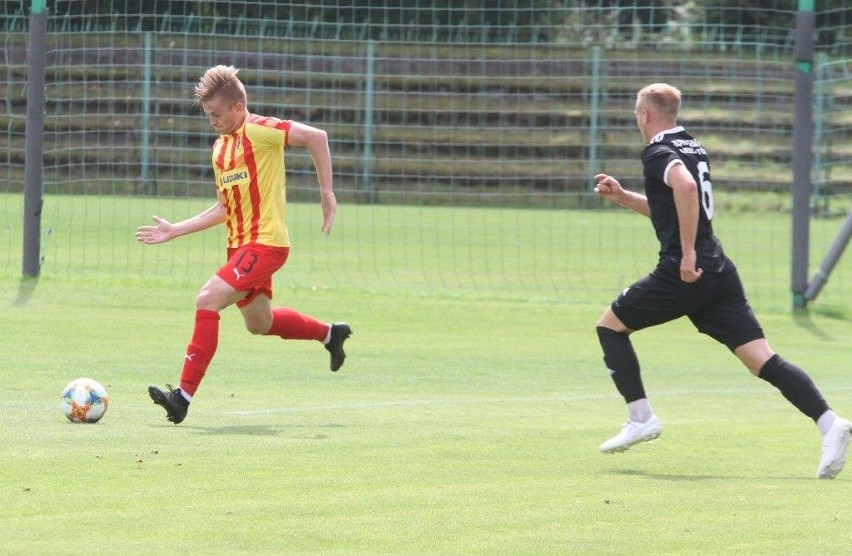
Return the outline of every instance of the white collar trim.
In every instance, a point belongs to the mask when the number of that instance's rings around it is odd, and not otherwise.
[[[686,130],[682,126],[679,126],[663,131],[662,131],[656,135],[649,141],[649,145],[662,141],[663,137],[668,134],[672,134],[681,132]]]

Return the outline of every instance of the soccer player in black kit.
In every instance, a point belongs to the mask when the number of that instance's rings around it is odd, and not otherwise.
[[[818,478],[832,479],[842,470],[852,434],[852,423],[832,411],[810,377],[799,367],[785,360],[772,350],[747,300],[736,267],[726,256],[712,229],[713,204],[709,162],[706,150],[676,122],[680,106],[680,90],[658,82],[638,91],[635,109],[637,125],[647,145],[642,155],[645,195],[623,189],[616,179],[606,174],[595,175],[596,192],[603,197],[650,218],[661,245],[658,265],[650,274],[624,290],[604,312],[597,324],[597,331],[607,367],[617,389],[627,403],[629,418],[619,433],[599,446],[603,453],[622,452],[634,444],[655,439],[662,433],[662,425],[647,399],[640,373],[640,366],[629,336],[632,332],[687,316],[699,331],[727,346],[753,374],[775,386],[790,403],[815,422],[822,436],[822,451],[817,473]]]

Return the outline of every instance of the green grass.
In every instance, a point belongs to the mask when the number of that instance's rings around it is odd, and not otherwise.
[[[7,387],[1,400],[0,553],[65,553],[94,550],[121,553],[625,553],[840,553],[848,551],[852,469],[831,482],[814,479],[820,444],[815,427],[767,384],[750,376],[726,350],[681,321],[634,336],[652,402],[666,428],[662,439],[619,455],[603,456],[596,449],[623,422],[625,411],[602,365],[593,325],[603,308],[594,280],[627,281],[619,265],[641,266],[644,259],[624,252],[644,246],[637,238],[612,247],[591,237],[634,234],[626,214],[528,212],[346,207],[331,238],[318,238],[315,207],[292,206],[293,226],[302,254],[290,261],[276,283],[277,301],[324,319],[347,319],[356,331],[347,346],[350,357],[339,374],[327,371],[327,354],[318,344],[249,336],[234,308],[223,312],[219,350],[184,424],[172,426],[146,396],[146,385],[176,381],[192,324],[193,298],[204,274],[213,270],[220,248],[216,233],[150,249],[120,240],[152,206],[98,198],[71,198],[49,200],[47,213],[55,232],[42,278],[21,282],[11,262],[0,275],[0,363]],[[808,370],[837,411],[852,415],[852,390],[848,378],[848,342],[852,327],[843,305],[825,306],[809,315],[793,316],[764,299],[760,318],[775,349]],[[761,225],[777,235],[788,219],[762,214],[727,220],[727,247],[737,253],[750,290],[785,293],[754,254],[762,249]],[[112,400],[107,416],[97,425],[70,425],[58,410],[61,388],[77,376],[91,376],[106,385]],[[516,256],[542,265],[550,249],[564,249],[575,262],[573,282],[543,278],[535,295],[505,295],[530,276],[500,275]],[[526,230],[528,216],[540,229],[519,238],[527,250],[496,251],[487,234],[453,235],[453,227],[493,230],[514,223]],[[548,243],[541,238],[572,237],[579,226],[589,230],[585,252],[574,239]],[[432,250],[428,231],[440,234],[456,251]],[[489,292],[460,284],[468,279],[484,288],[488,270],[495,274]],[[480,269],[480,252],[504,262]],[[331,261],[348,253],[337,273]],[[93,233],[96,212],[104,229]],[[186,252],[188,244],[213,253]],[[646,222],[635,233],[651,234]],[[437,277],[448,279],[444,295]]]
[[[646,273],[655,262],[658,247],[649,222],[622,209],[592,210],[541,210],[500,207],[489,208],[343,204],[330,238],[319,233],[321,215],[317,203],[288,203],[288,224],[294,244],[289,261],[278,277],[289,286],[374,293],[397,293],[466,299],[495,299],[607,304],[618,291]],[[177,221],[207,208],[213,200],[108,196],[47,195],[44,202],[42,247],[44,276],[96,277],[112,285],[186,285],[196,289],[223,260],[223,230],[211,231],[161,246],[141,246],[132,239],[136,226],[149,222],[152,213]],[[728,252],[737,263],[751,301],[759,311],[787,311],[790,306],[790,203],[777,194],[719,193],[714,225]],[[0,194],[0,275],[19,276],[22,246],[21,195]],[[852,256],[842,258],[816,304],[817,309],[845,310],[852,291]],[[842,218],[813,218],[811,225],[811,272],[815,270],[842,225]],[[558,207],[565,200],[556,195],[543,195],[540,203]],[[836,212],[848,205],[848,198],[833,199],[830,210]],[[479,203],[490,203],[485,192]]]

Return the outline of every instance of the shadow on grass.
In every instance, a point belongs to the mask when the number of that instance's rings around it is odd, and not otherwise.
[[[39,280],[38,277],[23,277],[20,282],[17,297],[15,301],[15,306],[25,306],[31,298],[35,290]]]
[[[298,425],[297,426],[277,425],[233,425],[213,427],[191,426],[187,427],[181,426],[181,428],[185,428],[203,435],[227,435],[250,436],[280,436],[283,432],[290,431],[295,428],[331,428],[340,427],[343,425],[330,424],[318,427]],[[311,438],[319,440],[329,437],[323,434],[316,434]]]
[[[823,340],[830,340],[834,339],[833,336],[815,324],[812,319],[809,311],[797,311],[793,313],[793,321],[797,327],[807,332],[814,337]],[[824,315],[830,318],[837,318],[842,319],[845,317],[839,316]]]
[[[680,482],[685,481],[689,482],[726,479],[732,477],[728,477],[709,475],[687,475],[677,474],[655,473],[637,469],[616,469],[611,471],[612,474],[643,477],[655,479]]]
[[[665,473],[656,473],[638,469],[616,469],[609,472],[611,474],[625,476],[634,476],[672,482],[696,482],[726,480],[756,480],[756,477],[752,476],[716,475],[694,475]],[[813,481],[816,479],[808,477],[786,476],[776,476],[772,477],[766,476],[763,479],[780,480]]]
[[[232,426],[210,427],[193,426],[187,427],[182,427],[204,435],[227,435],[250,436],[279,436],[285,427],[277,425],[230,425]]]

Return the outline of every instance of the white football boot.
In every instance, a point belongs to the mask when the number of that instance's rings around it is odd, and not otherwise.
[[[600,447],[601,452],[606,453],[613,453],[625,451],[635,444],[653,440],[659,437],[662,432],[662,424],[656,415],[652,415],[648,421],[640,422],[628,420],[617,435],[603,443]]]
[[[832,479],[836,477],[843,468],[846,458],[847,452],[849,445],[852,440],[852,422],[836,416],[834,423],[828,431],[823,437],[822,446],[822,454],[819,464],[817,476],[821,479]]]

